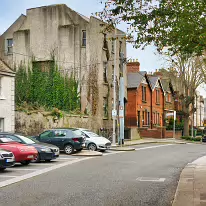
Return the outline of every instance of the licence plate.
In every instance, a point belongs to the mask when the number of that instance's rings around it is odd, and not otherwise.
[[[28,158],[34,158],[34,156],[33,155],[29,155],[29,156],[26,157]]]
[[[55,152],[55,155],[59,155],[59,152]]]
[[[11,159],[6,159],[6,162],[13,162],[15,160]]]

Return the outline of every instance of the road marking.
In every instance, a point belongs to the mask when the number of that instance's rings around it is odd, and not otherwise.
[[[69,158],[63,157],[64,158],[61,157],[55,160],[58,160],[56,161],[61,160],[59,161],[64,160],[75,160],[79,158],[73,158],[67,157]]]
[[[135,149],[136,151],[141,150],[149,149],[161,147],[170,146],[175,144],[167,144],[165,145],[160,145],[147,147],[139,148]]]
[[[66,167],[65,166],[80,162],[86,160],[92,159],[96,157],[86,157],[84,158],[79,159],[72,161],[68,161],[57,165],[51,166],[51,167],[40,170],[38,170],[34,172],[20,176],[18,176],[12,179],[6,180],[2,182],[0,182],[0,188],[16,183],[33,177],[46,173],[47,173],[53,170],[58,169],[62,167]]]
[[[136,179],[137,181],[144,182],[164,182],[166,178],[160,178],[146,177],[140,177]]]
[[[9,177],[7,178],[14,178],[19,176],[15,176],[5,175],[0,175],[0,178],[3,178],[1,177],[5,178]]]
[[[13,168],[8,168],[8,170],[10,170],[14,171],[12,170],[17,171],[35,171],[39,169],[33,169],[27,168],[29,169],[23,168],[19,168],[11,167]]]

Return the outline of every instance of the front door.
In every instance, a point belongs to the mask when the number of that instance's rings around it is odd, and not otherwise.
[[[138,121],[137,126],[140,127],[140,111],[138,111]]]

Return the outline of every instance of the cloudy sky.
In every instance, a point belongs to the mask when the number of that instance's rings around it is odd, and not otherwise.
[[[0,7],[0,35],[22,14],[26,14],[26,9],[35,7],[48,5],[53,4],[67,4],[67,6],[80,13],[84,15],[89,17],[93,13],[101,10],[102,6],[99,2],[101,0],[1,0]],[[155,71],[155,70],[165,66],[164,60],[158,55],[155,55],[156,52],[154,47],[151,46],[146,48],[144,51],[135,49],[131,45],[127,45],[127,57],[130,58],[139,60],[141,65],[141,70],[150,71]],[[201,93],[206,97],[206,87],[201,89],[200,88]],[[118,27],[122,30],[126,31],[125,25],[121,25]]]

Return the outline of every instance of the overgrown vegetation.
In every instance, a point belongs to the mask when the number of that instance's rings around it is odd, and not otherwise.
[[[55,111],[59,110],[63,110],[67,112],[75,111],[80,109],[80,96],[78,90],[78,82],[75,77],[72,73],[70,75],[62,76],[57,66],[54,61],[48,61],[46,68],[42,68],[42,65],[37,62],[33,62],[31,69],[30,67],[26,68],[23,64],[18,68],[16,74],[16,85],[15,93],[16,105],[19,106],[27,104],[34,108],[44,107],[50,110],[56,107]]]
[[[175,130],[178,131],[184,130],[184,121],[178,122],[179,121],[175,121]],[[174,124],[174,119],[173,118],[169,118],[167,121],[168,123],[166,127],[166,130],[173,130]]]
[[[197,137],[185,136],[180,137],[185,140],[194,141],[201,141],[201,137]]]

